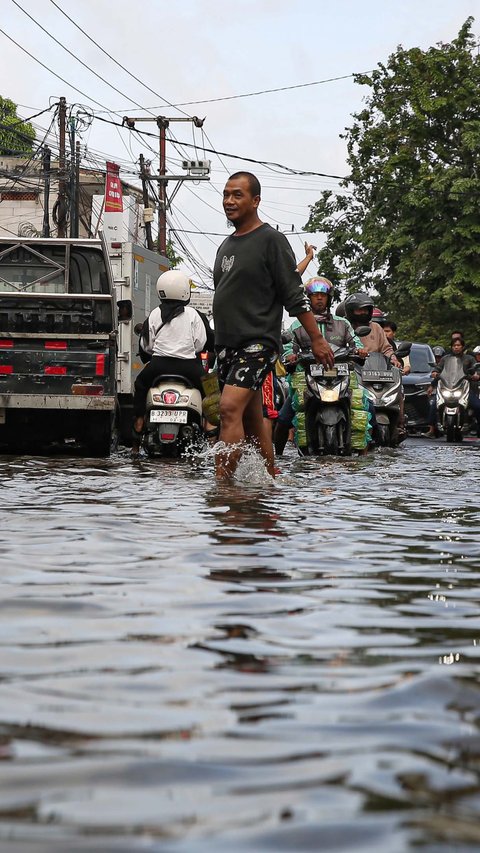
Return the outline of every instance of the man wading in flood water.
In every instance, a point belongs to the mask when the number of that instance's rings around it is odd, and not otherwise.
[[[257,178],[249,172],[237,172],[228,179],[223,194],[223,207],[227,218],[235,229],[234,234],[226,238],[218,250],[214,268],[215,294],[213,304],[218,375],[221,390],[220,409],[221,428],[219,440],[227,446],[216,456],[216,472],[219,479],[231,477],[235,471],[242,451],[238,446],[244,439],[257,447],[265,460],[268,473],[274,478],[274,460],[273,447],[263,422],[261,385],[278,357],[283,308],[298,319],[310,337],[313,356],[326,366],[333,366],[333,353],[320,332],[306,297],[293,252],[285,236],[260,220],[258,214],[261,189]]]

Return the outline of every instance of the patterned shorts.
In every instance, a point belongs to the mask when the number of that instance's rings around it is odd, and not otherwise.
[[[217,366],[219,385],[222,390],[225,384],[256,391],[261,388],[263,381],[272,369],[278,357],[278,352],[261,344],[252,344],[244,348],[237,349],[220,347],[216,350],[217,358]]]

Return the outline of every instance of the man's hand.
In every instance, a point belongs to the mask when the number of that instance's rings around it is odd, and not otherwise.
[[[304,245],[306,257],[308,257],[310,261],[311,260],[313,259],[315,250],[316,250],[316,246],[314,246],[305,241]]]
[[[325,338],[320,336],[314,338],[311,343],[312,348],[312,352],[317,362],[321,363],[326,367],[332,367],[334,364],[334,355],[328,343]]]
[[[403,375],[407,375],[410,374],[411,371],[411,367],[407,365],[403,367],[402,372]]]
[[[360,348],[356,350],[356,354],[360,357],[362,358],[366,358],[368,354],[368,351],[364,348]]]
[[[431,396],[432,395],[434,390],[433,386],[430,385],[426,390],[426,394],[429,396]]]
[[[284,358],[284,362],[287,363],[292,363],[297,361],[299,356],[295,353],[290,353]]]

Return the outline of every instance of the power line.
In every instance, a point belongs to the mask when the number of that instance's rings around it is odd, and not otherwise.
[[[79,93],[84,97],[96,104],[104,108],[107,112],[111,112],[106,106],[88,95],[77,87],[59,75],[36,57],[9,35],[4,30],[0,28],[0,32],[17,47],[42,67],[62,82]]]
[[[355,72],[345,75],[328,78],[322,80],[262,90],[246,93],[207,99],[179,103],[172,105],[178,108],[183,106],[212,103],[237,99],[252,97],[261,95],[298,89],[321,85],[331,82],[352,78],[360,74],[372,73],[370,72]]]
[[[12,3],[21,11],[38,27],[50,38],[66,52],[91,73],[117,93],[125,97],[133,104],[141,109],[143,109],[142,105],[125,94],[115,86],[107,81],[102,75],[98,74],[95,70],[85,63],[75,54],[64,45],[51,33],[44,27],[17,2],[17,0],[11,0]]]
[[[103,53],[112,61],[133,79],[169,106],[177,109],[186,116],[188,115],[185,111],[180,109],[152,89],[139,78],[131,72],[110,54],[84,30],[53,0],[49,0],[61,14],[65,17],[89,40]]]
[[[269,167],[275,167],[293,175],[322,177],[335,179],[341,181],[345,180],[345,176],[341,176],[309,170],[302,170],[296,169],[274,162],[265,160],[261,160],[208,148],[203,148],[204,151],[213,154],[257,164]],[[109,119],[96,115],[94,119],[108,124],[112,124],[118,127],[124,127],[124,125]],[[137,133],[141,135],[157,139],[156,135],[147,131],[142,131],[136,128],[132,128]],[[176,140],[177,144],[191,148],[195,148],[194,144]]]

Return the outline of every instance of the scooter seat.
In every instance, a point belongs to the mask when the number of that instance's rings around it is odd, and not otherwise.
[[[157,383],[162,382],[173,380],[174,381],[180,381],[188,388],[193,388],[195,387],[192,382],[182,375],[176,374],[158,374],[151,383],[151,387],[154,387]]]

